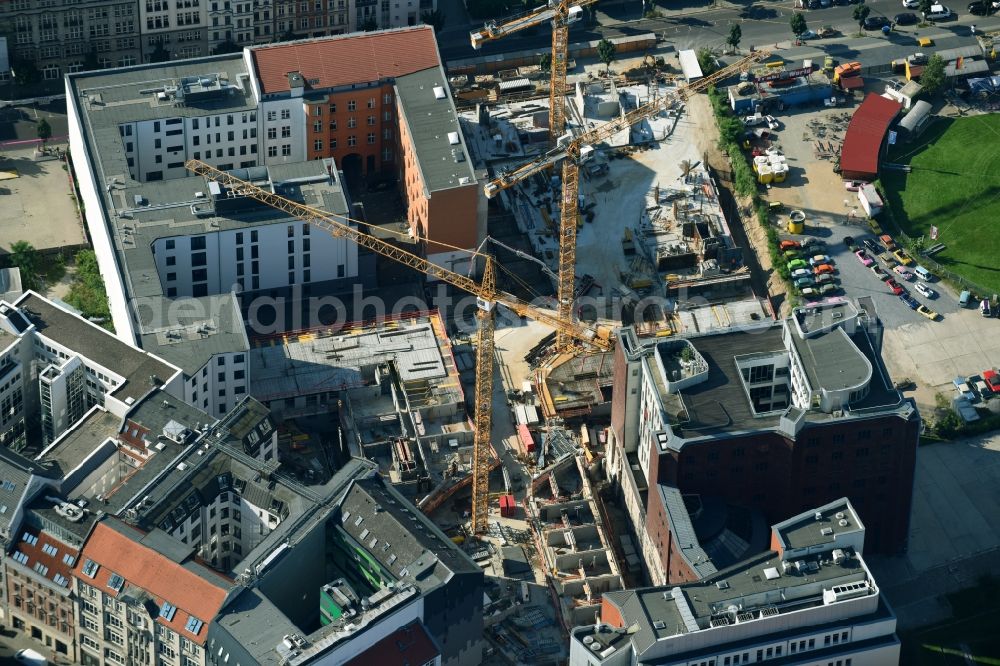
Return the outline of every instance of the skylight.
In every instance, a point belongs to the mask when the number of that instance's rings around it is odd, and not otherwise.
[[[176,612],[176,607],[167,601],[164,601],[160,608],[159,615],[167,621],[172,621],[173,618]]]
[[[199,633],[203,625],[203,622],[197,618],[193,616],[189,616],[185,626],[185,630],[195,635]]]
[[[120,591],[125,581],[123,577],[116,573],[112,573],[108,581],[107,586],[111,589],[115,591]]]
[[[95,562],[93,560],[87,559],[84,564],[82,571],[82,573],[90,578],[94,578],[96,574],[99,569],[99,565]]]

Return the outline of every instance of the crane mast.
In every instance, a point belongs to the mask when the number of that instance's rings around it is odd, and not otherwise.
[[[437,265],[379,238],[363,232],[351,225],[353,220],[293,201],[197,160],[190,160],[184,164],[189,171],[220,183],[239,196],[247,196],[320,228],[336,237],[344,237],[363,247],[427,275],[435,277],[477,297],[477,312],[476,379],[473,410],[475,427],[472,468],[472,532],[479,534],[487,529],[491,446],[495,312],[496,304],[502,304],[518,314],[552,326],[557,331],[568,330],[571,338],[603,350],[612,348],[608,333],[562,320],[511,295],[500,291],[496,286],[494,261],[490,255],[483,255],[485,264],[482,282],[478,283],[473,279]]]
[[[594,146],[622,131],[630,129],[634,124],[657,115],[675,102],[745,69],[768,56],[768,52],[758,51],[743,59],[693,83],[681,87],[671,94],[659,97],[615,120],[575,137],[540,157],[496,178],[485,186],[486,197],[491,197],[525,179],[561,162],[562,186],[559,231],[559,263],[557,293],[559,318],[563,321],[573,321],[573,304],[575,293],[576,238],[579,209],[579,165],[594,152]],[[575,345],[572,337],[557,329],[556,347],[560,351],[566,351]],[[554,54],[557,29],[553,26]],[[557,115],[550,111],[550,124]],[[555,110],[555,97],[550,100]],[[553,55],[553,73],[555,70],[555,59]]]

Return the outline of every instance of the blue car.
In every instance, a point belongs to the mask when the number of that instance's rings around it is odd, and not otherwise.
[[[920,303],[907,293],[902,293],[899,297],[901,301],[915,311],[920,305]]]

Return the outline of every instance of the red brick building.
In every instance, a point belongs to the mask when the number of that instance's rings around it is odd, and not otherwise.
[[[412,234],[426,243],[428,256],[449,252],[434,241],[467,250],[476,247],[485,233],[485,200],[474,172],[441,62],[432,28],[425,26],[256,47],[249,51],[259,84],[262,111],[287,107],[291,100],[303,126],[304,159],[334,158],[347,177],[349,186],[385,177],[396,179],[405,204]]]
[[[700,546],[682,497],[704,496],[762,512],[772,523],[847,495],[867,525],[867,542],[872,552],[893,553],[906,549],[916,454],[921,422],[915,407],[895,390],[880,357],[881,327],[870,300],[862,299],[857,308],[849,302],[815,310],[800,309],[783,324],[669,342],[640,340],[630,329],[623,331],[617,353],[608,468],[621,491],[653,580],[658,583],[698,580],[713,571],[710,555]],[[681,347],[689,345],[688,360],[680,361]]]

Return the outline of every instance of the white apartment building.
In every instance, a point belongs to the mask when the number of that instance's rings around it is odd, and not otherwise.
[[[158,388],[178,397],[182,394],[181,370],[148,353],[125,344],[109,332],[32,292],[27,292],[14,304],[0,303],[0,407],[0,443],[20,452],[27,445],[25,424],[30,415],[38,415],[42,429],[42,444],[47,445],[64,433],[95,405],[99,405],[121,419],[136,401]]]
[[[844,498],[772,526],[771,550],[748,558],[701,581],[673,586],[604,593],[599,624],[575,629],[571,634],[570,666],[626,666],[652,664],[663,666],[735,666],[773,662],[798,666],[888,666],[899,663],[900,642],[895,633],[896,619],[863,559],[864,526],[848,500]]]

